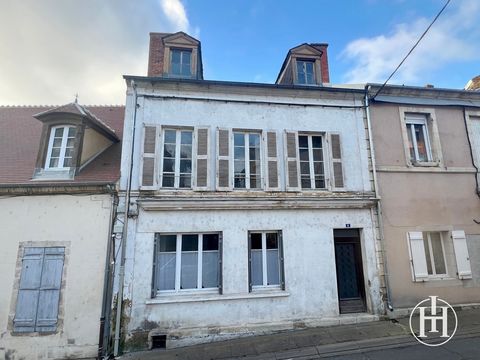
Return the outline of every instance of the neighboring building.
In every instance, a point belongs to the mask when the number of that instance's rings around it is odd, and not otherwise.
[[[383,312],[380,246],[376,240],[375,221],[376,200],[369,165],[368,141],[363,103],[364,91],[323,86],[328,77],[326,45],[305,44],[290,51],[279,76],[278,84],[260,84],[202,80],[200,42],[183,33],[169,34],[152,33],[148,77],[125,76],[128,85],[122,157],[121,198],[119,209],[125,212],[124,201],[128,202],[126,228],[122,243],[126,246],[115,251],[124,254],[118,273],[121,286],[116,290],[124,305],[121,340],[117,328],[117,349],[122,340],[126,351],[155,347],[172,347],[278,330],[376,319]]]
[[[95,357],[103,338],[101,332],[101,316],[107,315],[109,308],[108,299],[103,297],[104,285],[109,286],[108,263],[112,217],[115,211],[114,199],[119,172],[124,107],[97,106],[87,107],[73,103],[52,109],[45,107],[0,107],[0,226],[2,230],[2,249],[0,253],[0,357],[8,359],[47,359]]]
[[[373,136],[376,170],[381,203],[385,253],[387,262],[386,267],[392,316],[403,315],[420,301],[431,295],[436,295],[453,305],[480,303],[480,203],[478,181],[478,170],[480,166],[480,92],[400,86],[386,86],[369,106]],[[373,98],[380,88],[377,84],[369,87],[369,96]]]

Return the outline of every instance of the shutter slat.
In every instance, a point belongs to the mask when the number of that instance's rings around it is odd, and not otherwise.
[[[141,181],[141,185],[143,188],[148,187],[153,187],[155,184],[155,156],[156,150],[157,128],[154,126],[145,126],[144,129],[143,156],[142,176]]]
[[[297,132],[285,131],[285,158],[286,169],[285,173],[286,177],[286,191],[296,191],[300,190],[300,181],[298,152],[298,136]]]
[[[423,236],[422,232],[409,232],[408,237],[410,253],[410,259],[412,267],[412,273],[413,281],[417,282],[426,281],[428,280],[428,273],[426,259]]]
[[[334,188],[344,188],[344,180],[342,160],[341,142],[340,138],[340,134],[330,134],[331,149],[333,170],[333,181],[332,183]]]
[[[274,131],[266,131],[266,139],[264,139],[264,143],[266,143],[266,159],[267,165],[266,170],[267,174],[266,179],[266,186],[267,190],[276,191],[280,190],[279,184],[278,173],[278,162],[277,139],[277,133]]]
[[[468,249],[465,232],[462,230],[452,231],[452,237],[457,265],[458,277],[461,279],[472,279],[472,273],[469,256]]]
[[[209,190],[209,155],[209,127],[199,127],[195,129],[196,131],[197,150],[196,153],[196,177],[195,188],[198,190]]]
[[[230,156],[231,158],[230,149],[230,145],[231,129],[223,129],[217,128],[217,190],[223,191],[232,189],[231,173],[230,168]]]

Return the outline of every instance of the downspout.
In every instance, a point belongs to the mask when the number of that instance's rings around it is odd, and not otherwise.
[[[478,175],[479,171],[478,167],[475,163],[475,160],[473,154],[472,144],[471,142],[469,130],[467,116],[466,112],[466,108],[467,107],[463,106],[463,113],[466,132],[469,145],[469,148],[472,161],[472,164],[476,171],[475,175],[475,179],[476,187],[475,192],[480,198],[479,186]],[[474,218],[474,222],[478,223]]]
[[[373,177],[375,197],[377,198],[377,217],[379,230],[381,250],[383,265],[385,283],[386,291],[386,299],[387,307],[390,311],[394,310],[391,302],[390,295],[389,277],[388,273],[387,258],[385,254],[385,248],[383,226],[383,218],[381,200],[378,190],[378,183],[376,171],[376,166],[374,146],[371,127],[371,123],[369,105],[369,99],[368,95],[370,90],[370,85],[365,86],[365,104],[367,121],[367,125],[371,157]]]
[[[128,217],[130,206],[130,198],[133,166],[133,162],[135,142],[136,117],[137,115],[137,94],[135,81],[131,80],[131,85],[134,96],[134,110],[133,119],[132,136],[130,160],[129,173],[128,172],[125,200],[125,204],[122,235],[121,245],[121,253],[119,275],[119,288],[117,298],[117,304],[114,345],[114,357],[118,356],[121,330],[121,321],[123,309],[123,294],[125,271],[125,262],[126,246],[128,226]]]

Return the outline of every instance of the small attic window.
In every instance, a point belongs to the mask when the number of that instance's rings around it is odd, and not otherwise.
[[[315,61],[306,59],[296,59],[297,80],[297,84],[301,84],[312,85],[316,84],[315,73],[314,69]]]
[[[45,165],[45,169],[67,169],[71,167],[74,150],[74,146],[76,134],[76,126],[56,126],[51,128],[46,159]]]
[[[192,51],[189,49],[171,49],[171,75],[182,77],[191,77],[191,65]]]

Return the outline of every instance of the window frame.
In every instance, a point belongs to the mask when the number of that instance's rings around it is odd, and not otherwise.
[[[423,234],[424,247],[425,245],[425,241],[427,242],[428,250],[428,254],[425,254],[426,258],[427,266],[427,273],[429,278],[449,278],[448,268],[448,264],[446,258],[444,239],[443,232],[441,231],[424,231]],[[445,273],[437,274],[436,270],[436,266],[431,237],[431,233],[438,233],[440,237],[440,241],[442,250],[442,259],[438,259],[443,261],[443,265],[445,269]],[[428,273],[428,263],[430,260],[430,266],[432,271],[432,275]]]
[[[78,131],[77,126],[73,125],[65,124],[57,125],[50,127],[50,131],[45,162],[44,169],[50,171],[63,171],[70,170],[73,166],[65,167],[65,154],[67,147],[68,140],[70,137],[68,136],[71,128],[74,128],[76,132]],[[62,164],[62,166],[51,167],[50,163],[52,156],[53,145],[55,137],[55,133],[57,129],[63,129],[62,138],[60,149],[59,160],[59,165]],[[71,159],[72,163],[75,158],[74,154],[75,150],[75,143],[72,148],[72,154]],[[77,135],[75,132],[74,141],[75,141]]]
[[[171,295],[207,293],[212,293],[221,294],[223,290],[222,280],[223,252],[223,245],[222,247],[223,237],[222,232],[204,232],[194,233],[184,232],[180,233],[172,232],[156,232],[154,235],[154,249],[152,275],[152,292],[151,297],[153,298],[166,295]],[[167,236],[172,235],[176,236],[175,265],[175,279],[174,277],[175,289],[163,290],[158,289],[156,272],[158,263],[157,256],[159,252],[158,247],[160,236]],[[198,235],[197,260],[197,288],[181,289],[182,249],[182,235]],[[218,235],[218,287],[201,288],[203,277],[203,236],[213,234]]]
[[[428,129],[428,119],[426,115],[419,115],[410,113],[405,115],[405,122],[407,129],[407,139],[409,131],[411,136],[415,159],[411,160],[410,149],[409,152],[409,158],[412,163],[427,163],[433,161],[431,146],[430,141],[430,137]],[[422,131],[424,138],[427,161],[420,160],[418,145],[417,140],[415,134],[415,125],[419,125],[422,127]]]
[[[182,190],[190,190],[194,188],[194,177],[196,177],[196,150],[195,152],[196,144],[195,129],[188,127],[162,126],[160,133],[160,154],[159,175],[159,189]],[[176,133],[174,172],[173,174],[174,178],[174,187],[167,186],[163,186],[163,181],[164,173],[163,169],[164,165],[165,136],[167,130],[175,131]],[[188,131],[192,133],[191,153],[191,157],[190,187],[180,187],[180,178],[181,174],[180,169],[181,153],[180,155],[181,143],[181,131]],[[183,173],[184,175],[189,173]]]
[[[236,191],[259,191],[265,188],[264,180],[265,182],[264,169],[265,167],[263,154],[264,150],[263,130],[231,129],[231,163],[232,189]],[[235,187],[235,134],[244,134],[244,154],[245,176],[245,187]],[[259,187],[252,188],[250,182],[250,151],[249,140],[251,134],[258,135],[259,141],[259,161],[260,167],[258,183],[259,183]]]
[[[328,190],[329,188],[328,181],[326,161],[327,156],[326,151],[326,141],[327,137],[325,133],[320,133],[299,132],[295,135],[297,135],[298,166],[299,176],[300,184],[299,182],[299,187],[301,191],[305,191]],[[319,136],[322,142],[322,157],[323,175],[324,187],[317,188],[315,182],[314,162],[313,155],[313,142],[312,137]],[[308,138],[309,173],[310,179],[310,187],[307,188],[303,188],[302,183],[302,174],[300,152],[300,136],[307,136]],[[311,186],[313,183],[313,187]]]
[[[283,239],[282,230],[248,230],[248,272],[249,292],[252,292],[266,290],[285,290],[285,281],[284,260]],[[277,234],[277,238],[279,269],[279,284],[268,285],[268,280],[267,257],[266,234]],[[253,285],[252,266],[252,242],[251,235],[253,234],[261,234],[262,238],[262,285]]]
[[[302,58],[296,58],[295,61],[295,83],[298,85],[304,85],[306,86],[317,85],[316,66],[316,59]],[[311,63],[312,65],[312,82],[310,83],[307,82],[307,74],[305,66],[306,63]],[[303,63],[302,70],[302,72],[305,77],[306,82],[300,82],[299,79],[298,74],[299,76],[298,67],[299,63]]]
[[[191,78],[192,76],[193,51],[191,48],[187,48],[171,47],[170,50],[170,60],[169,75],[172,77],[187,78]],[[189,53],[190,57],[189,74],[184,74],[180,73],[180,74],[173,73],[173,54],[176,52],[180,52],[180,68],[181,70],[184,64],[183,61],[183,53]]]

